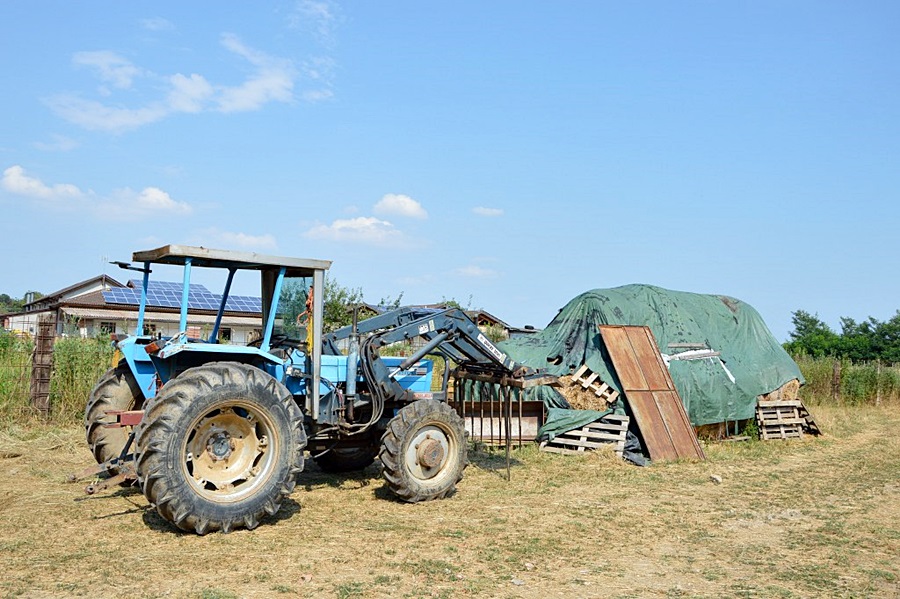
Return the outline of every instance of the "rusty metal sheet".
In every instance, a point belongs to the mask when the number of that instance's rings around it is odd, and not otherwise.
[[[652,460],[672,460],[686,458],[705,458],[685,409],[658,349],[657,344],[648,326],[599,325],[600,333],[612,361],[624,393]]]

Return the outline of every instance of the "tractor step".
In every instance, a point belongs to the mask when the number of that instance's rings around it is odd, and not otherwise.
[[[111,410],[105,412],[105,414],[116,418],[116,422],[107,423],[103,425],[106,428],[121,428],[131,426],[135,426],[141,422],[144,413],[143,410],[126,411],[120,410]]]

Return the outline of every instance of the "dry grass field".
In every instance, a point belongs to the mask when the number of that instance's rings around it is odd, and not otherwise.
[[[121,489],[88,498],[81,485],[64,482],[67,474],[92,463],[80,430],[33,427],[0,431],[0,597],[340,597],[900,597],[900,410],[892,407],[812,408],[826,437],[792,442],[715,443],[706,446],[709,461],[633,467],[604,452],[578,457],[543,454],[532,447],[513,452],[512,480],[507,483],[504,454],[475,450],[457,495],[448,500],[414,505],[398,503],[384,493],[376,465],[353,477],[324,475],[310,463],[295,493],[275,518],[255,530],[200,536],[175,532],[159,518],[136,488]]]

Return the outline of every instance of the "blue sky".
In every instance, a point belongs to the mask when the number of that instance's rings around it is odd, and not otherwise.
[[[333,260],[332,274],[345,286],[362,287],[369,302],[403,293],[404,302],[425,303],[451,299],[486,309],[514,325],[545,325],[568,300],[590,289],[642,282],[678,290],[731,295],[756,306],[780,341],[788,337],[791,311],[805,308],[838,329],[838,316],[890,318],[900,306],[897,230],[900,219],[900,4],[893,2],[453,2],[291,2],[210,4],[181,2],[69,3],[37,1],[0,3],[0,250],[0,292],[19,297],[30,289],[48,292],[104,272],[124,281],[128,276],[104,261],[129,259],[132,251],[177,243]]]

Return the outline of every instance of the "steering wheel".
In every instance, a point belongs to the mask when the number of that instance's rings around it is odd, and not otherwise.
[[[270,347],[277,347],[283,345],[285,341],[289,341],[289,336],[285,334],[274,334],[270,340]],[[264,337],[260,337],[248,343],[247,342],[247,346],[260,348]]]

